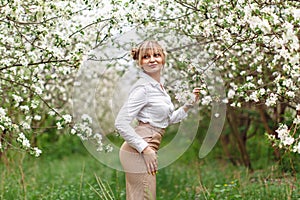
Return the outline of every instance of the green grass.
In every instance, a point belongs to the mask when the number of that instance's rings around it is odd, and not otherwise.
[[[75,142],[77,151],[64,152],[66,156],[60,156],[52,155],[46,151],[43,157],[35,159],[27,155],[17,154],[10,156],[9,167],[1,163],[0,166],[1,177],[0,184],[0,200],[29,199],[43,199],[48,200],[65,199],[69,200],[84,199],[117,199],[125,199],[125,186],[124,173],[109,168],[100,163],[85,151],[84,147],[78,149],[79,143]],[[299,175],[292,175],[288,172],[284,172],[276,163],[269,163],[264,168],[251,172],[245,168],[240,166],[234,166],[222,159],[216,159],[213,152],[206,158],[201,160],[196,157],[195,147],[192,146],[181,158],[171,165],[165,168],[160,170],[157,176],[157,200],[164,200],[214,199],[219,200],[225,199],[266,200],[295,200],[300,199],[300,183],[298,183]]]

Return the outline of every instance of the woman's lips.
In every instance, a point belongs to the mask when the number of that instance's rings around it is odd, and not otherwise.
[[[159,66],[156,64],[151,64],[147,66],[153,68]]]

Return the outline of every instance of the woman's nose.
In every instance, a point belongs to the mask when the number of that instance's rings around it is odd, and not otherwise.
[[[154,62],[155,60],[154,56],[152,54],[150,57],[150,62]]]

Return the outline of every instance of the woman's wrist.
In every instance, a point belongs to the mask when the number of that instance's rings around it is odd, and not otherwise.
[[[148,151],[149,149],[148,150],[149,146],[147,146],[143,149],[142,153],[144,153]]]
[[[194,104],[189,103],[185,103],[183,106],[184,111],[187,112],[190,108],[194,107]]]

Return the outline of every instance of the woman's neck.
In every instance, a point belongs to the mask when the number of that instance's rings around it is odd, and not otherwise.
[[[160,73],[145,73],[147,74],[155,80],[160,83],[160,75],[161,77]]]

